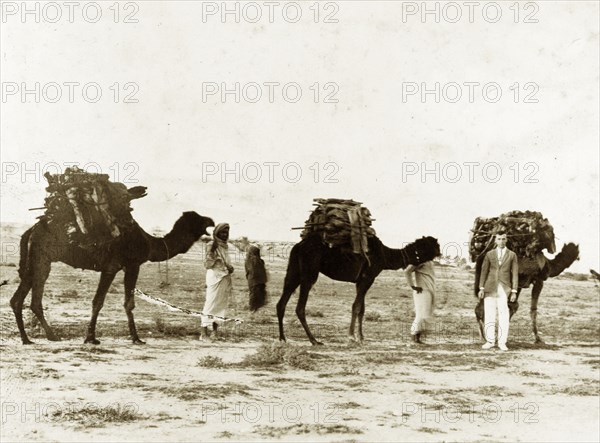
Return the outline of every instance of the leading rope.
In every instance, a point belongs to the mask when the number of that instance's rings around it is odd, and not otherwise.
[[[160,298],[146,294],[140,290],[136,288],[133,293],[139,298],[147,302],[165,307],[171,311],[184,313],[191,316],[198,317],[205,317],[209,319],[217,319],[226,322],[234,321],[236,324],[240,324],[244,322],[244,320],[239,318],[231,318],[218,316],[209,314],[205,314],[202,312],[188,309],[176,306]]]

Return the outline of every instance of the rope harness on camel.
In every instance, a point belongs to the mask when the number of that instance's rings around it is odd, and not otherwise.
[[[244,320],[239,318],[231,318],[205,314],[202,312],[188,309],[176,306],[160,298],[146,294],[140,290],[136,288],[133,293],[139,298],[145,301],[153,304],[162,306],[166,307],[169,311],[180,312],[191,316],[198,317],[207,317],[210,319],[217,319],[226,322],[234,321],[236,324],[240,324],[244,322]]]

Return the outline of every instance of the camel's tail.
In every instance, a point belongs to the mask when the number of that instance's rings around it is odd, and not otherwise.
[[[19,268],[18,272],[21,279],[23,280],[26,276],[29,270],[29,253],[30,239],[32,232],[34,228],[32,227],[25,232],[21,237],[20,244],[20,253]]]
[[[301,263],[299,249],[299,244],[295,244],[292,248],[290,252],[286,274],[284,280],[284,284],[283,293],[293,293],[300,284],[301,280]]]
[[[549,277],[553,277],[557,276],[570,266],[575,261],[579,259],[579,246],[573,243],[569,243],[564,245],[560,253],[557,254],[553,259],[548,261],[549,267]]]

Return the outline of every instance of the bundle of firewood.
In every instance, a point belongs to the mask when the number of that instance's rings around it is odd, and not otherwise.
[[[507,234],[507,247],[521,257],[533,258],[543,250],[547,249],[549,253],[555,253],[556,248],[553,228],[549,221],[539,212],[529,211],[512,211],[496,217],[489,218],[477,217],[474,222],[469,247],[471,261],[476,261],[478,257],[495,247],[494,237],[496,233],[503,232]]]
[[[372,226],[371,212],[359,203],[351,200],[317,198],[313,200],[316,207],[305,222],[301,237],[303,238],[312,233],[317,233],[322,237],[323,241],[331,246],[338,246],[351,245],[353,252],[366,254],[368,250],[367,238],[376,235]]]
[[[75,167],[70,167],[62,174],[44,174],[49,184],[46,190],[48,194],[45,200],[45,213],[40,217],[47,222],[50,226],[64,229],[69,241],[83,247],[99,245],[118,237],[124,229],[132,226],[134,222],[131,212],[130,201],[135,198],[145,197],[145,187],[139,186],[128,190],[124,184],[120,183],[110,182],[107,174],[90,173]]]

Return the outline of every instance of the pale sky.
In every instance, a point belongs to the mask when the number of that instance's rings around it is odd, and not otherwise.
[[[231,237],[295,241],[300,233],[289,228],[303,225],[316,197],[353,198],[371,209],[376,231],[384,243],[393,248],[423,235],[435,235],[450,255],[457,251],[449,245],[466,243],[475,216],[495,216],[512,209],[541,211],[554,226],[558,247],[569,240],[580,244],[582,258],[570,270],[582,272],[599,267],[599,2],[538,2],[536,11],[521,1],[517,21],[510,2],[498,2],[503,16],[494,24],[491,10],[475,9],[471,24],[465,5],[459,22],[448,23],[456,13],[441,2],[439,24],[433,15],[405,15],[421,2],[358,1],[321,3],[316,24],[313,2],[297,2],[303,15],[296,24],[290,2],[278,2],[271,24],[266,3],[228,2],[230,8],[240,7],[240,24],[233,15],[206,14],[222,7],[222,2],[138,2],[122,3],[118,18],[110,2],[98,2],[103,16],[93,24],[94,11],[75,9],[71,21],[66,6],[55,24],[56,10],[40,9],[39,18],[8,8],[5,2],[1,24],[1,222],[33,223],[40,212],[27,209],[44,205],[46,180],[40,175],[75,162],[95,173],[94,164],[119,181],[148,187],[148,196],[133,203],[135,218],[149,231],[156,227],[168,230],[183,211],[191,210],[231,224]],[[239,104],[235,93],[206,95],[213,87],[234,89],[240,83]],[[493,82],[502,94],[496,103],[481,88]],[[421,98],[420,88],[433,89],[440,83],[439,103],[433,93]],[[41,92],[22,96],[23,86],[34,91],[37,81]],[[83,97],[83,84],[98,84]],[[69,99],[69,82],[75,82],[72,104]],[[98,87],[103,94],[95,104],[91,102]],[[303,94],[295,104],[290,102],[299,88]],[[269,85],[274,81],[273,100],[269,101]],[[419,92],[403,97],[415,84]],[[250,24],[259,9],[262,19]],[[473,85],[473,100],[469,100],[469,83]],[[422,176],[423,166],[435,172]],[[257,84],[263,95],[256,101]],[[139,102],[125,103],[127,95]],[[222,177],[223,168],[234,171]],[[463,95],[452,104],[458,90]]]

